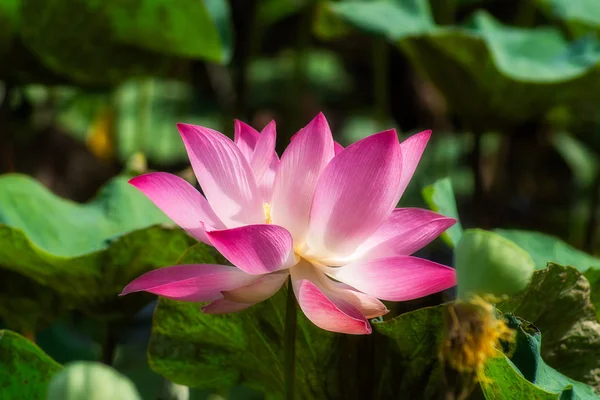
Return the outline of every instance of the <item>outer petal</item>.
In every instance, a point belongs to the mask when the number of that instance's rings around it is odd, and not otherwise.
[[[395,208],[391,215],[364,244],[361,245],[357,251],[357,255],[367,258],[381,258],[385,256],[398,255],[409,255],[422,248],[432,241],[447,229],[456,223],[455,219],[446,217],[429,210],[414,208]]]
[[[291,271],[293,288],[295,295],[302,310],[309,320],[321,328],[330,331],[351,334],[369,334],[372,330],[370,325],[361,311],[351,302],[327,288],[321,280],[327,277],[319,277],[320,271],[316,271],[313,266],[307,265],[306,261],[302,261],[303,265],[295,266]]]
[[[310,227],[307,239],[310,255],[318,257],[344,256],[350,254],[378,228],[389,216],[398,201],[398,185],[401,175],[401,153],[395,130],[389,130],[363,139],[351,145],[333,159],[323,172],[316,188],[310,216]]]
[[[259,138],[259,133],[253,128],[247,124],[238,120],[234,120],[234,142],[237,146],[248,162],[250,162],[253,153],[257,142]]]
[[[221,297],[221,291],[230,290],[248,284],[257,278],[234,267],[208,264],[194,264],[192,265],[181,265],[157,269],[140,276],[125,287],[121,295],[129,294],[133,292],[144,291],[172,299],[197,302],[210,301]]]
[[[323,114],[319,113],[307,126],[298,132],[283,154],[278,167],[273,186],[273,192],[271,206],[271,212],[273,223],[286,227],[298,243],[302,242],[308,225],[310,209],[317,181],[321,173],[327,164],[334,156],[334,142],[328,124]]]
[[[220,299],[214,300],[202,308],[202,311],[207,314],[223,314],[236,312],[244,310],[252,306],[254,303],[239,303],[221,298]]]
[[[384,300],[397,301],[405,301],[421,297],[444,290],[456,285],[456,275],[454,269],[449,267],[426,260],[409,256],[396,256],[369,261],[358,262],[337,268],[328,268],[328,274],[332,277],[349,285],[367,294]]]
[[[264,274],[288,268],[296,263],[293,250],[293,241],[289,232],[280,226],[267,224],[251,225],[225,230],[207,231],[208,238],[216,249],[235,266],[250,274]]]
[[[261,302],[269,298],[279,290],[286,280],[289,275],[289,271],[280,271],[278,272],[264,275],[248,285],[232,290],[223,292],[223,295],[226,300],[242,303],[256,303]]]
[[[212,229],[220,229],[225,227],[215,214],[206,200],[195,188],[182,178],[168,173],[156,172],[134,177],[129,182],[143,193],[172,220],[197,239],[205,243],[210,244],[201,223]]]
[[[194,171],[211,207],[227,227],[232,227],[264,221],[263,208],[254,176],[247,161],[238,148],[230,139],[218,132],[204,127],[184,124],[177,124],[178,128],[181,134]]]
[[[408,138],[401,143],[402,155],[402,177],[400,182],[399,197],[403,194],[414,173],[432,133],[431,129],[416,134]]]

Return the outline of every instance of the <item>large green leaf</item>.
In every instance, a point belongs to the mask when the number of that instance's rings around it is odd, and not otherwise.
[[[98,11],[105,12],[115,38],[119,42],[142,47],[160,53],[171,54],[184,57],[205,59],[215,62],[227,62],[231,54],[231,29],[229,25],[229,7],[226,0],[142,0],[129,1],[126,5],[113,0],[95,4],[95,8],[105,3]]]
[[[283,394],[284,386],[283,363],[283,340],[287,289],[283,288],[278,293],[266,301],[238,313],[219,315],[203,314],[198,303],[186,303],[160,298],[154,317],[152,333],[148,351],[151,366],[155,371],[174,382],[192,387],[205,388],[225,388],[240,383],[276,396]],[[296,387],[300,398],[338,398],[340,387],[335,381],[337,362],[339,356],[339,335],[319,329],[314,325],[298,309],[298,324],[296,358]],[[203,250],[195,245],[179,260],[181,264],[196,263],[203,258]]]
[[[46,398],[47,385],[54,374],[60,370],[61,366],[54,361],[33,343],[12,331],[0,330],[0,398],[5,399],[13,399],[42,400]]]
[[[568,377],[548,365],[540,355],[541,342],[541,333],[533,324],[508,314],[509,326],[516,331],[515,349],[510,358],[500,352],[497,357],[491,359],[486,363],[485,372],[488,382],[482,384],[483,393],[488,400],[498,400],[506,398],[506,393],[511,393],[511,398],[518,400],[541,399],[555,399],[592,400],[598,398],[591,387]]]
[[[542,356],[548,364],[570,377],[589,384],[600,390],[600,326],[595,308],[590,299],[590,286],[585,277],[574,268],[550,263],[546,269],[537,270],[528,289],[522,293],[499,305],[500,310],[510,312],[534,324],[544,335],[544,341],[542,345]]]
[[[568,377],[548,365],[540,355],[540,350],[542,341],[540,330],[530,323],[519,318],[508,315],[509,327],[516,331],[515,348],[510,360],[505,356],[491,360],[486,367],[486,372],[491,380],[491,384],[482,386],[487,399],[500,399],[496,388],[500,388],[516,395],[515,399],[526,399],[537,398],[533,394],[545,399],[599,399],[591,387]],[[537,389],[533,391],[531,383],[535,384]],[[523,390],[516,390],[515,386],[523,388]],[[529,388],[523,383],[529,381]]]
[[[457,208],[451,181],[447,178],[445,178],[437,181],[433,184],[424,188],[422,191],[423,196],[426,202],[431,209],[443,215],[456,219],[457,223],[450,228],[441,235],[442,239],[452,247],[455,247],[459,242],[463,233],[462,227],[459,220]]]
[[[573,33],[577,35],[581,35],[593,31],[600,32],[600,2],[593,0],[535,0],[541,9],[553,17],[566,23]]]
[[[544,27],[531,29],[516,28],[503,25],[484,11],[476,12],[470,27],[456,27],[434,26],[426,0],[394,1],[381,0],[369,2],[330,2],[326,8],[335,17],[359,29],[388,38],[407,54],[412,63],[436,85],[446,98],[450,107],[475,129],[504,128],[541,115],[557,104],[567,104],[577,99],[597,99],[600,87],[599,75],[600,45],[593,39],[570,43],[565,40],[557,29]]]
[[[559,264],[572,266],[583,272],[591,269],[600,269],[600,259],[592,256],[582,251],[578,250],[561,240],[553,236],[539,232],[518,230],[496,229],[495,232],[504,237],[514,242],[529,253],[533,259],[538,270],[546,267],[548,262],[555,262]]]
[[[404,314],[384,322],[374,324],[374,330],[386,338],[387,342],[380,341],[376,344],[382,347],[382,372],[376,386],[374,398],[406,398],[437,399],[443,390],[442,379],[442,369],[438,359],[438,353],[444,334],[444,316],[447,306],[441,305],[433,307],[424,308]]]
[[[229,9],[225,0],[137,0],[125,2],[113,0],[102,1],[98,0],[28,0],[23,3],[20,36],[24,45],[50,70],[78,84],[99,85],[118,82],[127,77],[151,74],[172,74],[182,62],[182,58],[194,58],[217,62],[227,62],[231,54],[231,32],[229,24]]]
[[[513,242],[493,232],[477,229],[472,229],[464,232],[454,252],[454,266],[456,270],[458,293],[459,297],[466,298],[472,294],[502,296],[517,293],[526,288],[529,283],[535,268],[534,262],[528,253]]]
[[[125,177],[117,177],[101,190],[96,199],[84,205],[71,202],[54,195],[37,182],[25,176],[12,174],[0,177],[0,268],[21,274],[54,291],[71,306],[93,313],[110,317],[135,310],[149,298],[137,296],[121,298],[116,297],[125,285],[139,275],[152,269],[175,263],[180,256],[194,242],[183,231],[164,226],[152,226],[158,224],[171,224],[167,217],[142,194],[128,184]],[[207,262],[215,260],[207,249],[204,255]]]

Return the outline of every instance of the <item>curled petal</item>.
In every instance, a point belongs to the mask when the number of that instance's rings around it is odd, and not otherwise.
[[[237,228],[223,230],[207,231],[209,239],[215,248],[234,265],[247,273],[257,275],[265,274],[287,268],[295,264],[292,238],[289,232],[280,226],[268,224],[250,225]]]
[[[319,113],[307,126],[298,132],[281,157],[274,180],[271,206],[273,223],[286,227],[297,242],[302,242],[308,225],[310,209],[317,181],[321,173],[327,164],[334,156],[334,142],[327,122],[323,114]]]
[[[253,282],[245,286],[240,287],[233,290],[223,292],[223,295],[226,300],[242,303],[256,303],[264,301],[274,295],[282,286],[289,275],[288,271],[280,271],[274,273],[263,275]]]
[[[316,271],[314,267],[303,260],[300,265],[294,266],[291,271],[293,289],[300,307],[309,320],[319,327],[323,329],[335,332],[351,334],[369,334],[372,330],[369,323],[359,308],[351,301],[325,285],[322,279],[328,279],[320,271]]]
[[[220,229],[225,227],[215,214],[206,200],[193,186],[183,179],[175,175],[161,172],[155,172],[135,177],[128,182],[134,186],[143,193],[172,220],[184,229],[191,235],[200,241],[210,244],[202,224],[211,229]]]
[[[191,265],[180,265],[153,270],[139,277],[127,285],[121,294],[123,295],[135,292],[144,291],[175,300],[198,302],[209,301],[222,297],[220,292],[234,289],[248,284],[257,278],[234,267],[209,264],[193,264]]]
[[[318,182],[313,200],[310,218],[310,225],[307,241],[310,255],[322,258],[349,255],[379,227],[390,215],[398,200],[398,186],[401,175],[401,157],[400,147],[395,131],[389,130],[363,139],[351,145],[339,154],[327,165]]]
[[[218,132],[208,128],[185,124],[177,124],[182,137],[195,174],[214,212],[227,227],[233,227],[248,224],[261,222],[264,218],[263,208],[255,179],[249,164],[238,148],[230,139]]]
[[[246,309],[255,304],[251,303],[240,303],[232,301],[222,298],[211,301],[211,302],[203,307],[202,306],[202,311],[206,314],[222,314],[238,312]]]
[[[411,256],[396,256],[367,261],[360,261],[341,267],[328,269],[328,274],[334,278],[351,286],[366,294],[385,300],[396,301],[405,301],[429,295],[449,288],[456,285],[456,275],[454,269],[437,263]]]

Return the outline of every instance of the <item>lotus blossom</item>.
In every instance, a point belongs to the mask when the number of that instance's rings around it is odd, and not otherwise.
[[[144,291],[180,301],[209,302],[202,310],[206,313],[218,314],[240,311],[267,299],[278,291],[290,276],[297,302],[307,318],[322,329],[349,334],[371,334],[369,319],[384,315],[388,310],[380,300],[405,301],[444,290],[455,285],[455,274],[452,268],[409,255],[430,242],[456,221],[425,209],[395,207],[413,174],[431,134],[425,130],[400,143],[395,130],[388,130],[365,138],[345,148],[334,141],[324,114],[320,114],[293,137],[280,159],[275,152],[276,130],[273,121],[260,132],[236,120],[234,141],[213,129],[185,124],[177,125],[204,196],[185,180],[174,175],[160,172],[146,174],[132,179],[130,183],[141,191],[171,219],[198,240],[216,248],[233,266],[200,264],[172,266],[151,271],[131,282],[121,294]]]

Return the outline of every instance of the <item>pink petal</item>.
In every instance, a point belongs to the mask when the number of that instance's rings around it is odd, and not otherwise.
[[[319,113],[306,127],[299,131],[294,139],[289,145],[283,154],[278,167],[273,186],[273,192],[271,206],[271,214],[273,223],[286,227],[297,242],[302,242],[308,225],[310,209],[317,181],[321,173],[327,164],[334,156],[334,150],[333,139],[327,122],[323,114]]]
[[[253,281],[257,278],[234,267],[208,264],[195,264],[193,265],[180,265],[153,270],[137,278],[126,286],[121,294],[123,295],[135,292],[144,291],[172,299],[197,302],[210,301],[221,297],[221,292],[243,286]]]
[[[293,289],[300,307],[309,320],[319,327],[329,331],[351,334],[371,334],[371,326],[359,308],[342,296],[338,295],[335,290],[330,290],[325,283],[324,279],[328,279],[321,271],[317,271],[314,267],[303,260],[291,269]]]
[[[206,232],[213,246],[236,267],[250,274],[264,274],[287,268],[295,264],[292,238],[289,232],[280,226],[268,224],[250,225],[231,229],[210,231]]]
[[[368,319],[375,318],[387,314],[389,311],[385,305],[377,298],[363,293],[343,283],[329,280],[329,289],[334,292],[338,296],[349,302],[353,305]]]
[[[402,177],[400,182],[399,197],[403,194],[414,173],[432,133],[431,129],[413,135],[405,140],[400,144],[402,153]]]
[[[405,301],[429,295],[449,288],[456,285],[456,277],[454,269],[449,267],[426,260],[410,256],[395,256],[369,261],[360,261],[341,267],[328,269],[328,274],[334,278],[351,286],[366,294],[385,300],[396,301]]]
[[[340,144],[338,142],[334,142],[334,151],[335,155],[338,155],[343,149],[344,151],[344,147]]]
[[[264,275],[248,285],[228,291],[224,291],[223,295],[226,300],[242,303],[256,303],[261,302],[269,298],[279,290],[286,280],[289,275],[288,271],[280,271],[278,272]]]
[[[184,229],[199,241],[210,244],[201,222],[211,229],[220,229],[225,227],[215,214],[206,200],[192,185],[180,177],[165,172],[155,172],[132,178],[129,182],[144,194],[173,221]]]
[[[296,280],[293,285],[295,294],[299,304],[302,310],[309,320],[322,329],[334,332],[350,334],[370,334],[372,330],[369,323],[359,310],[349,302],[336,298],[331,299],[324,295],[315,284],[308,280]]]
[[[220,299],[214,300],[202,308],[202,311],[206,314],[223,314],[237,312],[244,310],[255,304],[251,303],[239,303],[221,298]]]
[[[389,130],[365,138],[349,146],[329,163],[320,177],[315,193],[310,216],[310,226],[307,240],[310,256],[324,257],[349,255],[379,227],[390,215],[398,200],[398,185],[401,175],[401,155],[400,146],[394,130]]]
[[[447,229],[456,223],[455,219],[446,217],[429,210],[414,208],[395,208],[391,215],[364,244],[362,244],[356,252],[362,254],[368,253],[363,257],[370,258],[380,258],[393,255],[409,255],[422,248],[431,242]]]
[[[248,163],[238,148],[230,139],[218,132],[208,128],[185,124],[177,124],[178,128],[181,134],[194,171],[210,205],[216,214],[227,227],[232,227],[264,221],[264,212],[254,176]]]
[[[259,138],[259,133],[255,129],[243,122],[235,119],[234,124],[234,142],[249,163],[253,153],[257,142]]]
[[[258,139],[251,159],[251,166],[257,180],[259,180],[272,163],[273,159],[277,157],[275,150],[276,138],[276,128],[275,121],[271,121],[263,130]]]

